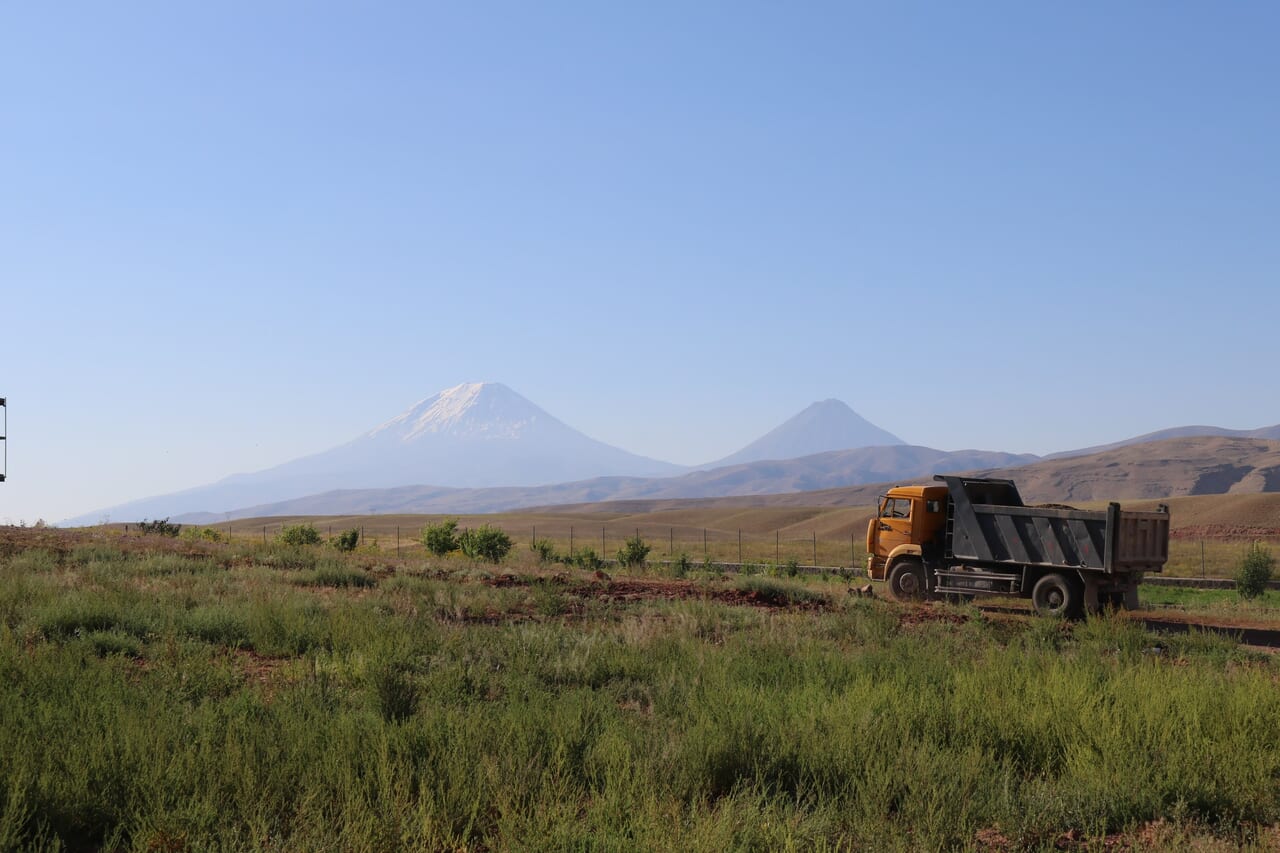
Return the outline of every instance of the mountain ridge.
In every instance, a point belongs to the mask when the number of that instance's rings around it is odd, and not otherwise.
[[[712,497],[806,491],[877,479],[895,472],[903,476],[923,476],[938,470],[959,470],[982,465],[1005,465],[1034,460],[1039,457],[973,450],[948,452],[907,445],[826,452],[792,460],[767,460],[693,472],[670,478],[605,477],[539,487],[500,487],[488,489],[454,489],[425,485],[382,490],[342,490],[298,499],[242,508],[229,514],[232,519],[266,515],[408,513],[507,511],[537,504],[666,498]],[[178,517],[186,523],[206,523],[223,517],[206,514]]]
[[[1164,429],[1110,443],[1072,450],[1057,452],[1045,455],[1043,459],[1050,460],[1097,453],[1134,445],[1174,438],[1218,437],[1259,439],[1264,440],[1280,440],[1280,424],[1246,430],[1238,430],[1206,425],[1189,425]]]
[[[254,472],[233,474],[208,485],[116,505],[62,523],[91,524],[103,518],[193,517],[212,518],[244,517],[245,511],[304,505],[317,512],[350,511],[357,505],[371,512],[388,503],[439,511],[449,501],[461,502],[473,510],[596,500],[679,499],[819,491],[946,471],[1001,468],[1082,457],[1184,436],[1280,438],[1280,426],[1238,431],[1206,426],[1177,427],[1109,444],[1041,457],[992,451],[942,451],[909,444],[862,418],[845,403],[831,398],[813,403],[745,447],[713,463],[691,468],[644,457],[606,444],[577,431],[500,382],[470,382],[443,389],[345,443]],[[1231,479],[1233,469],[1224,469],[1214,477]],[[840,446],[870,440],[880,443],[850,447]],[[1263,489],[1272,481],[1262,474]]]

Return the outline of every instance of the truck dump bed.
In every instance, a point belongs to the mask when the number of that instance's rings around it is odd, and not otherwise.
[[[934,478],[947,484],[950,496],[946,533],[947,556],[980,565],[1063,567],[1112,573],[1160,572],[1168,558],[1169,513],[1124,511],[1114,502],[1104,511],[1025,507],[1013,481],[938,475]]]

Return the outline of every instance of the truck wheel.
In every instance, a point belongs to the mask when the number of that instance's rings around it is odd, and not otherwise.
[[[925,576],[923,566],[919,561],[907,559],[896,562],[889,574],[888,581],[891,593],[895,599],[903,601],[924,599],[926,592]]]
[[[1061,573],[1051,573],[1042,577],[1035,585],[1032,592],[1032,604],[1039,615],[1072,618],[1078,618],[1082,615],[1083,595],[1082,586],[1078,580]]]

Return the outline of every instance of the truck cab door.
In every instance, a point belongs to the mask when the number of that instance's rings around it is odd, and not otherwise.
[[[912,500],[908,498],[894,497],[884,497],[881,502],[878,514],[871,522],[875,539],[869,567],[871,576],[875,579],[883,580],[888,555],[897,547],[912,542]]]

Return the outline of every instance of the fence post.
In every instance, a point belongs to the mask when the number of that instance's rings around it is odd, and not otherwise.
[[[856,563],[855,544],[856,540],[855,538],[855,534],[851,533],[851,550],[850,567],[854,568]]]
[[[267,540],[266,529],[267,529],[265,525],[262,527],[263,543],[265,544]]]
[[[569,550],[571,557],[573,555],[574,537],[574,529],[571,524],[570,531],[570,546]]]
[[[704,561],[709,555],[708,551],[707,534],[707,530],[704,526]]]
[[[1201,540],[1201,552],[1202,574],[1202,580],[1205,576],[1205,549],[1204,540]]]
[[[816,531],[816,529],[813,533],[813,565],[816,566],[818,565],[817,556]]]
[[[738,562],[740,568],[743,562],[742,551],[742,532],[740,527],[738,530]]]
[[[669,551],[668,553],[669,559],[674,559],[674,536],[673,527],[669,527]]]
[[[775,530],[775,564],[780,566],[780,530]]]
[[[397,559],[400,555],[400,535],[399,526],[396,526],[396,549]]]
[[[605,536],[605,527],[606,526],[602,525],[602,536],[601,559],[603,559],[607,551]]]

